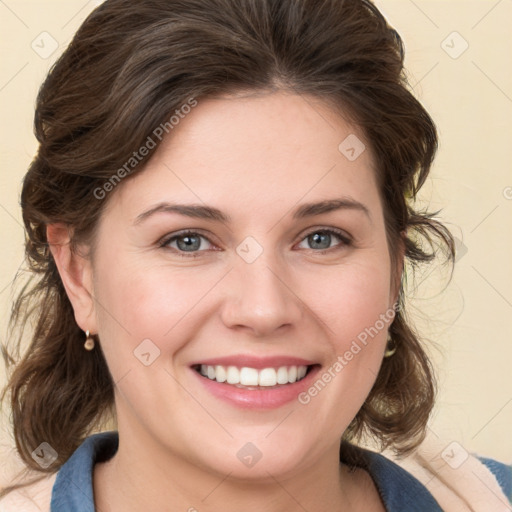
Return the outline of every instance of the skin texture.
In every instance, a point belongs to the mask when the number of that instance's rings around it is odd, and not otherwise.
[[[95,501],[100,510],[288,511],[293,510],[384,510],[370,477],[362,469],[351,473],[338,461],[340,437],[358,411],[376,379],[386,345],[387,329],[383,329],[305,406],[296,400],[270,410],[243,410],[208,393],[189,364],[197,360],[231,355],[294,356],[314,361],[326,369],[350,348],[352,341],[394,305],[396,295],[380,200],[369,147],[352,162],[337,148],[350,133],[365,141],[361,133],[317,99],[279,92],[202,100],[175,128],[153,156],[144,171],[124,181],[112,192],[98,227],[94,252],[90,259],[68,251],[66,226],[48,226],[48,237],[80,327],[98,335],[114,380],[120,447],[112,461],[96,465],[94,476]],[[207,205],[220,209],[232,218],[230,223],[191,218],[174,213],[158,212],[137,223],[137,217],[162,202]],[[364,204],[368,211],[345,209],[294,220],[291,213],[303,203],[346,197]],[[189,228],[204,237],[193,258],[176,239],[160,248],[160,239]],[[147,367],[134,356],[134,350],[146,339],[159,348],[161,354]],[[250,264],[236,252],[241,242],[250,235],[264,251]],[[348,245],[333,234],[320,249],[307,235],[330,228],[342,230],[352,241]],[[252,468],[241,463],[236,453],[248,442],[252,442],[263,456]]]

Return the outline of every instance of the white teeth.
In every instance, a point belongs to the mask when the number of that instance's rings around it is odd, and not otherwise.
[[[307,372],[307,366],[283,366],[276,369],[271,367],[258,370],[250,367],[243,367],[240,369],[234,366],[230,366],[226,367],[221,365],[212,366],[208,365],[201,365],[200,369],[200,373],[211,380],[215,380],[218,382],[226,382],[229,384],[245,386],[257,386],[268,387],[293,383],[304,378]]]
[[[258,370],[253,368],[243,367],[240,371],[240,384],[247,386],[258,386]]]
[[[280,367],[277,372],[277,383],[280,384],[287,384],[288,382],[288,371],[286,367]]]
[[[229,366],[226,373],[227,377],[226,379],[228,384],[236,384],[240,383],[240,372],[237,368],[233,366]]]
[[[277,381],[277,374],[275,369],[271,368],[267,368],[262,370],[259,372],[259,377],[258,382],[259,386],[272,386],[276,385]]]
[[[214,377],[209,377],[209,378],[217,380],[219,382],[225,382],[227,379],[227,374],[225,368],[219,365],[215,367],[215,373]]]

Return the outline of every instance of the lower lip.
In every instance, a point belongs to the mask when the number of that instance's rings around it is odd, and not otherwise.
[[[310,387],[320,369],[320,365],[315,365],[309,371],[305,377],[299,381],[289,384],[276,387],[259,387],[255,389],[251,389],[239,388],[233,385],[218,382],[203,376],[195,370],[191,368],[191,370],[210,393],[224,401],[241,408],[252,409],[272,409],[280,407],[294,400],[298,400],[298,395]]]

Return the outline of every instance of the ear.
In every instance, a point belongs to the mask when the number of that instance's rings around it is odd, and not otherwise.
[[[91,334],[97,334],[97,329],[94,298],[93,300],[92,269],[90,260],[72,250],[71,245],[71,232],[69,227],[62,223],[55,223],[47,226],[47,238],[51,252],[55,262],[68,297],[72,305],[76,321],[80,328],[85,331],[89,330]]]

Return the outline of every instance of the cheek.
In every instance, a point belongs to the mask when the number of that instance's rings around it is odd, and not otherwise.
[[[382,320],[382,315],[388,313],[389,282],[384,274],[382,265],[373,265],[361,264],[348,266],[324,280],[323,294],[315,287],[314,305],[319,316],[326,326],[325,332],[329,343],[328,360],[309,387],[297,397],[305,418],[311,418],[310,427],[314,433],[317,425],[324,425],[318,442],[319,446],[325,446],[336,442],[359,411],[373,386],[381,365],[383,348],[386,341],[386,331],[390,323]],[[286,443],[286,431],[283,435],[283,443]]]
[[[330,363],[323,369],[316,382],[301,398],[301,403],[309,403],[316,396],[322,394],[322,399],[312,406],[318,408],[315,413],[320,417],[324,414],[336,423],[336,428],[346,429],[348,422],[358,411],[374,383],[382,361],[382,354],[387,337],[387,330],[392,322],[394,315],[393,305],[389,303],[389,269],[385,265],[385,259],[380,262],[376,259],[373,263],[369,260],[348,266],[331,274],[329,279],[324,279],[323,294],[316,288],[313,297],[316,311],[326,326],[330,342]],[[330,391],[324,392],[324,388]]]
[[[127,358],[146,339],[151,340],[161,352],[174,353],[187,342],[187,326],[193,317],[197,318],[199,310],[198,306],[216,281],[197,269],[172,268],[164,266],[149,267],[133,260],[128,262],[118,258],[115,266],[98,263],[95,278],[95,290],[100,338],[107,345],[106,350],[110,347],[122,348]]]
[[[311,277],[311,281],[315,283],[306,294],[311,300],[311,305],[329,328],[329,333],[336,341],[336,348],[340,350],[346,349],[346,343],[377,323],[379,330],[383,330],[380,319],[382,314],[386,313],[392,306],[389,302],[390,280],[389,270],[384,263],[363,261],[342,267],[324,276]]]

